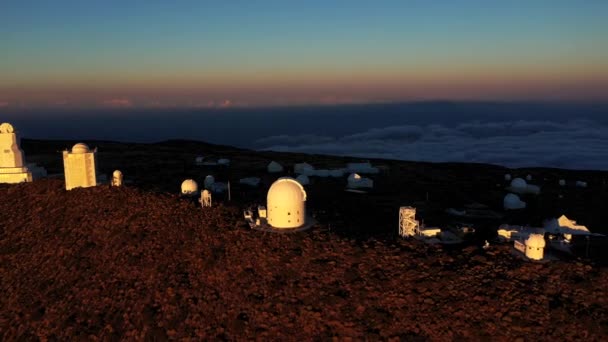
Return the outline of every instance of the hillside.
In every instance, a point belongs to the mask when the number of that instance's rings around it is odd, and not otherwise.
[[[426,340],[540,337],[549,340],[605,340],[608,333],[607,269],[597,263],[578,259],[540,264],[524,262],[506,246],[494,245],[485,251],[475,242],[459,248],[432,247],[419,242],[395,239],[398,205],[415,205],[424,220],[437,225],[450,220],[442,211],[447,207],[481,202],[499,213],[502,202],[504,173],[529,174],[542,181],[543,195],[533,200],[527,213],[506,216],[499,221],[538,220],[550,213],[563,211],[596,232],[606,231],[608,195],[604,183],[608,173],[541,169],[508,171],[501,167],[476,164],[434,164],[381,160],[372,162],[383,167],[376,191],[368,195],[344,193],[342,180],[318,180],[308,188],[310,210],[318,215],[319,224],[309,231],[291,234],[275,234],[249,230],[242,219],[242,206],[264,199],[264,192],[276,176],[265,175],[265,166],[271,159],[287,164],[304,161],[326,167],[343,165],[349,158],[254,152],[193,142],[174,141],[158,144],[88,143],[99,148],[99,169],[106,174],[119,168],[132,183],[122,188],[99,187],[64,191],[62,178],[51,178],[27,184],[0,185],[0,286],[0,340],[48,338],[58,340],[79,338],[164,340],[181,338],[238,340],[247,338],[307,340],[332,338]],[[264,176],[264,186],[254,190],[235,185],[231,202],[217,197],[215,207],[206,210],[176,194],[183,179],[193,177],[200,181],[210,172],[220,180],[237,180],[246,176]],[[71,146],[73,142],[23,140],[27,161],[42,164],[52,173],[62,172],[59,151]],[[220,170],[200,169],[191,164],[197,154],[231,158],[232,167]],[[588,180],[590,187],[558,189],[559,178]],[[482,234],[491,235],[492,219],[477,222]]]

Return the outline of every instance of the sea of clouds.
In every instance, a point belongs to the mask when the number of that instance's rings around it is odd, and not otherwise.
[[[335,137],[311,134],[297,135],[277,135],[258,139],[254,144],[262,150],[313,153],[371,158],[380,158],[416,161],[443,162],[474,162],[495,164],[513,168],[524,167],[549,167],[586,170],[608,170],[608,127],[592,120],[581,119],[577,120],[551,121],[521,120],[506,122],[488,122],[474,121],[459,123],[452,126],[444,124],[400,125],[368,129],[357,133]]]

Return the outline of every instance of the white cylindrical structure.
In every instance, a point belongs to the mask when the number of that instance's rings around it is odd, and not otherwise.
[[[281,229],[292,228],[296,228],[305,224],[305,211],[306,193],[302,185],[294,179],[289,177],[283,177],[274,182],[271,186],[267,195],[267,219],[270,226]]]
[[[546,243],[542,234],[531,234],[525,242],[525,256],[533,260],[542,260],[544,256],[544,250]]]
[[[113,172],[111,185],[119,187],[122,186],[123,180],[123,175],[121,171],[120,170],[116,170]]]

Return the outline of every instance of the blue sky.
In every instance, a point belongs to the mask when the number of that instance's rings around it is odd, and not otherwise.
[[[320,101],[325,95],[346,101],[402,100],[426,98],[473,98],[480,90],[482,98],[510,99],[528,97],[544,99],[560,88],[558,98],[571,99],[600,99],[608,81],[608,43],[608,1],[434,1],[307,1],[298,3],[287,1],[232,1],[4,1],[0,5],[0,40],[3,46],[0,62],[0,103],[76,101],[80,99],[90,105],[116,98],[141,103],[191,104],[194,98],[202,103],[221,102],[229,98],[234,103],[267,102],[279,96],[284,103]],[[272,94],[260,99],[260,88]],[[424,89],[414,90],[421,83]]]

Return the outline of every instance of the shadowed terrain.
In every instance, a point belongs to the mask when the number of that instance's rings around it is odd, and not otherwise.
[[[163,340],[173,338],[239,339],[250,338],[304,339],[342,337],[409,340],[482,339],[539,336],[546,339],[603,340],[608,336],[608,300],[605,288],[608,278],[600,250],[592,261],[575,258],[543,264],[525,262],[507,246],[495,245],[484,251],[476,240],[457,248],[433,247],[417,241],[396,239],[398,206],[416,205],[419,217],[431,224],[452,224],[453,219],[443,213],[445,208],[477,203],[505,217],[480,219],[475,223],[484,241],[501,222],[538,224],[546,216],[564,213],[597,232],[606,232],[607,172],[542,169],[512,170],[484,164],[441,164],[371,160],[383,170],[375,179],[376,189],[367,195],[344,192],[345,179],[316,179],[307,187],[309,211],[320,221],[312,230],[291,234],[275,234],[249,230],[241,216],[244,205],[265,202],[265,192],[277,175],[267,175],[265,167],[273,159],[290,169],[295,162],[306,161],[320,168],[340,167],[353,158],[258,152],[187,141],[172,141],[156,144],[86,142],[98,149],[99,171],[108,174],[119,168],[130,183],[124,188],[111,188],[106,185],[66,192],[61,175],[27,184],[0,185],[0,287],[0,339],[65,339],[82,338]],[[208,173],[233,184],[232,201],[216,196],[213,207],[204,210],[192,200],[177,196],[181,180],[194,177],[200,184]],[[526,197],[530,207],[520,214],[502,214],[503,175],[508,172],[516,176],[531,174],[543,190],[539,197]],[[23,140],[27,160],[46,166],[50,174],[62,172],[60,152],[75,142]],[[200,154],[211,158],[228,157],[233,163],[226,170],[193,166],[194,157]],[[239,177],[261,176],[264,184],[257,190],[238,185]],[[557,180],[587,180],[589,188],[558,187]]]

